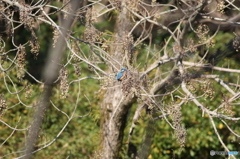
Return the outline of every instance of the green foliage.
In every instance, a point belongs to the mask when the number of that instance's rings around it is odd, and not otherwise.
[[[103,97],[95,94],[99,88],[99,82],[94,80],[85,80],[72,84],[69,88],[67,98],[61,99],[61,92],[58,82],[54,87],[53,95],[51,99],[57,108],[65,112],[70,116],[77,104],[75,115],[85,115],[90,112],[89,116],[75,118],[69,123],[60,136],[52,145],[37,153],[36,158],[42,158],[46,156],[49,158],[91,158],[92,154],[98,149],[98,145],[100,141],[99,137],[100,101]],[[202,111],[191,102],[182,105],[182,120],[187,132],[187,140],[185,146],[181,148],[171,127],[167,124],[165,120],[160,119],[156,121],[155,128],[156,133],[153,140],[152,150],[149,158],[182,158],[199,156],[201,158],[209,157],[210,150],[221,151],[221,146],[206,114],[202,115]],[[39,138],[39,146],[47,143],[53,140],[63,127],[68,119],[59,111],[52,106],[48,107]],[[18,128],[26,128],[29,124],[29,118],[32,116],[34,109],[30,109],[20,104],[13,108],[6,110],[1,120],[8,121],[8,124],[14,127],[20,118]],[[197,96],[202,96],[199,101],[207,105],[213,110],[221,103],[223,98],[228,96],[227,91],[214,81],[209,81],[212,88],[215,92],[215,96],[203,96],[204,91],[196,82],[194,85],[196,90],[195,92]],[[26,136],[26,131],[18,131],[1,147],[0,154],[2,156],[14,152],[17,150],[22,150],[24,141]],[[222,138],[230,150],[237,150],[239,140],[235,136],[231,135],[224,124],[218,119],[214,119],[219,132]],[[149,119],[145,114],[139,121],[139,123],[136,127],[132,141],[137,147],[141,147],[145,132],[146,124]],[[19,94],[19,98],[25,103],[30,105],[37,102],[42,89],[38,84],[31,84],[31,94],[26,98],[26,90]],[[1,91],[7,101],[7,105],[12,105],[19,102],[18,97],[7,92],[5,85],[1,85]],[[136,59],[141,63],[140,68],[144,67],[145,62],[145,56],[150,48],[146,47],[142,47],[137,50],[139,57]],[[221,79],[235,83],[237,79],[237,75],[215,71],[213,72],[220,75]],[[16,91],[14,87],[21,91],[28,83],[26,79],[19,85],[12,85],[10,80],[6,80],[10,91]],[[2,142],[11,134],[12,130],[2,124],[0,134]],[[233,59],[225,59],[229,62],[222,61],[218,64],[226,68],[230,63],[232,67],[239,68],[239,63]],[[79,63],[83,77],[89,76],[93,73],[86,64]],[[74,67],[68,67],[68,82],[79,77],[74,72]],[[172,69],[173,64],[169,64],[159,70],[161,72],[165,72]],[[16,72],[12,71],[8,73],[14,83],[18,83],[18,79],[14,76]],[[234,131],[238,132],[239,128],[232,121],[229,125]],[[239,117],[239,108],[233,105],[232,110]],[[171,107],[172,99],[166,98],[165,104]],[[87,54],[89,48],[85,46],[81,48]],[[127,136],[129,128],[128,126],[124,134]],[[150,53],[148,57],[150,59],[154,57]],[[174,102],[178,102],[178,98],[174,98]],[[134,114],[129,114],[130,120]],[[18,155],[14,154],[10,157],[15,157]],[[3,78],[1,78],[1,83],[4,83]],[[182,95],[177,93],[172,96]],[[122,154],[127,154],[123,150]],[[149,61],[148,66],[152,63]],[[123,140],[126,142],[127,138]],[[171,118],[167,118],[171,121]]]
[[[99,144],[101,140],[100,135],[101,103],[104,97],[104,90],[99,90],[104,82],[100,80],[89,79],[71,83],[69,87],[66,85],[61,86],[61,78],[54,85],[53,91],[51,99],[52,104],[48,106],[39,137],[39,142],[36,148],[40,148],[54,141],[51,145],[40,151],[35,156],[36,159],[49,158],[92,158],[93,154],[99,149]],[[176,133],[169,124],[162,118],[155,121],[154,125],[155,131],[155,135],[153,139],[152,150],[149,159],[192,158],[210,158],[210,150],[223,151],[222,146],[209,120],[209,116],[194,104],[186,99],[186,102],[179,108],[180,112],[181,124],[185,129],[187,134],[186,141],[183,146],[179,142]],[[15,131],[9,128],[10,126],[19,129],[27,129],[31,122],[31,119],[38,106],[40,97],[43,90],[43,86],[31,80],[27,74],[21,79],[18,78],[19,68],[15,67],[8,71],[0,73],[0,89],[2,98],[6,100],[7,108],[1,118],[0,129],[0,144],[5,143],[0,146],[0,157],[7,155],[6,158],[13,158],[20,155],[15,152],[23,150],[27,134],[27,130],[21,131]],[[169,56],[175,53],[172,52],[173,43],[171,39],[165,51],[162,46],[170,35],[156,29],[153,33],[152,41],[153,45],[149,46],[150,42],[147,40],[143,42],[135,48],[134,56],[136,61],[132,66],[140,71],[144,70],[160,58],[166,50]],[[230,96],[229,92],[213,79],[197,79],[187,81],[187,87],[198,97],[197,99],[211,110],[215,110],[223,101],[227,101]],[[47,56],[46,54],[51,46],[51,40],[56,41],[57,37],[54,33],[54,29],[48,25],[42,23],[36,33],[41,47],[37,59],[33,59],[34,55],[30,54],[30,47],[26,46],[27,57],[26,60],[26,69],[39,80],[41,80],[41,72]],[[230,44],[233,37],[233,33],[220,32],[214,37],[215,47],[205,47],[210,50],[209,56],[221,57],[217,65],[220,67],[239,69],[240,65],[239,61],[228,57],[233,52],[228,50],[225,46]],[[63,69],[67,69],[66,75],[65,84],[80,78],[94,76],[95,73],[91,66],[78,59],[73,59],[67,67],[63,68],[63,66],[72,56],[66,53],[59,66]],[[116,16],[116,11],[112,11],[107,20],[94,25],[100,32],[101,30],[99,43],[95,44],[104,48],[102,41],[107,43],[113,39]],[[133,137],[130,141],[139,149],[144,145],[143,140],[146,133],[146,128],[151,116],[143,111],[134,131]],[[229,149],[238,151],[239,145],[239,139],[231,133],[223,122],[219,119],[213,117],[220,136]],[[148,77],[152,79],[148,84],[153,84],[156,80],[165,78],[175,65],[175,62],[169,62],[151,72]],[[181,101],[183,90],[179,89],[170,96],[163,97],[161,106],[169,110]],[[134,113],[139,104],[134,102],[131,110],[128,115],[128,119],[127,126],[124,132],[124,145],[121,152],[122,158],[126,158],[126,154],[128,135]],[[90,53],[92,48],[84,43],[78,42],[71,44],[78,54],[83,55],[93,61],[95,60]],[[226,73],[214,70],[211,73],[215,75],[219,75],[219,78],[227,82],[234,83],[238,83],[239,75],[235,73]],[[86,38],[86,27],[78,20],[73,27],[73,36],[83,39]],[[240,116],[240,108],[236,105],[226,105],[218,111],[226,115]],[[19,34],[15,37],[18,44],[24,44],[28,39],[31,34],[22,27],[19,30]],[[186,38],[186,47],[188,47],[187,40],[192,39],[195,44],[200,40],[206,41],[208,36],[195,38],[195,33],[189,33]],[[234,132],[240,132],[240,127],[234,122],[226,122],[232,128]],[[108,66],[103,62],[96,65],[104,70],[109,70]],[[189,53],[194,54],[194,58],[199,59],[201,51],[197,50]],[[10,63],[0,61],[3,68],[10,66]],[[201,72],[195,68],[188,68],[188,72]],[[15,50],[9,55],[11,58],[15,57],[17,51]],[[174,120],[171,116],[167,116],[168,121],[173,124]],[[56,15],[50,15],[54,20],[58,19]],[[239,88],[232,86],[228,86],[234,90],[238,90]],[[225,52],[220,56],[218,56],[219,52]],[[78,66],[79,74],[75,72]],[[11,48],[8,43],[6,49]],[[71,116],[75,117],[68,121]],[[34,107],[27,107],[30,105],[34,105]],[[65,93],[62,88],[66,88]],[[53,2],[58,6],[60,4]],[[184,57],[189,60],[188,56]],[[158,112],[154,115],[158,116]],[[8,125],[4,124],[5,121]]]

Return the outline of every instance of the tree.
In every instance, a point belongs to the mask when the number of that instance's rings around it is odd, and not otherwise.
[[[155,141],[154,137],[161,132],[156,125],[161,121],[167,124],[173,131],[181,150],[187,149],[186,139],[188,134],[186,117],[183,109],[190,110],[194,108],[198,108],[194,113],[203,115],[196,118],[208,118],[216,136],[223,149],[228,152],[237,150],[237,141],[238,136],[236,125],[239,120],[239,95],[238,74],[240,73],[238,60],[239,38],[239,2],[235,1],[202,0],[198,1],[159,1],[139,0],[129,1],[125,0],[93,1],[18,1],[2,0],[0,4],[1,42],[1,77],[3,93],[0,97],[2,118],[1,122],[11,133],[5,136],[1,146],[15,136],[17,132],[24,131],[26,139],[20,141],[26,144],[19,153],[19,148],[13,152],[2,152],[2,156],[13,155],[18,158],[29,158],[37,152],[44,151],[57,141],[75,119],[85,118],[91,114],[95,116],[93,112],[82,115],[77,115],[78,109],[83,109],[83,99],[96,110],[95,104],[99,103],[101,137],[99,147],[93,157],[98,158],[148,158]],[[54,110],[64,117],[65,122],[51,140],[45,141],[43,127],[49,124],[44,122],[49,110]],[[46,59],[46,55],[42,55],[47,49],[43,33],[54,39],[49,50],[41,78],[34,73],[40,68],[33,66],[37,61]],[[24,121],[18,120],[15,126],[11,126],[9,112],[15,109],[22,111],[30,108],[30,111],[24,117]],[[142,125],[136,125],[143,117],[145,121],[145,135],[141,145],[133,141],[137,138],[143,139],[137,135],[136,129]],[[127,68],[126,75],[123,80],[117,81],[114,76],[123,67]],[[93,91],[98,92],[98,100],[89,101],[88,93],[94,94]],[[223,138],[219,121],[229,132],[228,137]],[[23,95],[27,96],[30,90],[37,91],[32,99],[23,99]],[[6,94],[15,95],[14,101],[5,98]],[[228,142],[231,135],[234,143],[229,146]],[[17,128],[20,123],[28,128]],[[30,118],[32,114],[31,122],[25,121]],[[76,104],[71,109],[72,102]],[[84,81],[90,84],[83,85]],[[88,90],[86,94],[82,89]],[[68,105],[68,108],[60,105]],[[72,75],[75,70],[76,75]],[[235,120],[235,124],[230,122]]]

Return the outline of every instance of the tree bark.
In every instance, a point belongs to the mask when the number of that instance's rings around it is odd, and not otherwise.
[[[136,102],[136,97],[132,94],[125,95],[122,91],[121,87],[122,83],[117,81],[113,80],[110,85],[115,86],[107,90],[104,97],[102,105],[102,121],[101,126],[102,136],[101,147],[99,157],[107,159],[114,159],[119,158],[119,152],[121,148],[122,144],[124,129],[126,125],[127,115],[129,110],[134,102]],[[128,51],[124,48],[124,42],[130,30],[130,26],[129,15],[128,11],[125,7],[127,0],[122,0],[116,25],[115,30],[116,34],[115,36],[114,43],[116,43],[119,45],[113,45],[111,49],[111,54],[122,66],[119,67],[119,69],[124,66],[127,66],[129,63],[128,59],[125,58]],[[117,71],[119,70],[114,70]]]

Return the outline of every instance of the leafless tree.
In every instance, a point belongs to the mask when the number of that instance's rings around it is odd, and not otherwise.
[[[18,130],[18,122],[15,127],[9,125],[7,121],[0,120],[6,126],[14,132],[0,145],[2,146],[17,131],[28,131],[24,151],[14,153],[19,154],[18,158],[29,158],[35,153],[51,146],[62,133],[72,119],[78,117],[85,117],[75,115],[77,103],[70,116],[62,110],[51,100],[52,86],[59,83],[63,100],[67,100],[66,96],[70,93],[68,88],[84,80],[93,79],[101,82],[100,90],[95,90],[103,94],[103,99],[100,105],[101,109],[101,144],[99,150],[95,153],[94,158],[119,158],[119,153],[123,145],[124,132],[127,123],[131,123],[128,139],[128,155],[132,158],[147,158],[150,152],[151,139],[154,135],[154,123],[163,118],[172,128],[181,146],[185,145],[187,132],[182,123],[181,108],[185,106],[187,102],[192,102],[195,107],[199,107],[203,115],[207,115],[216,135],[225,150],[230,151],[222,139],[215,124],[215,119],[221,120],[233,135],[240,137],[227,125],[228,121],[239,121],[240,117],[234,115],[233,108],[238,106],[240,94],[238,80],[226,81],[222,79],[221,72],[238,75],[240,70],[234,66],[222,67],[216,66],[222,59],[230,54],[221,50],[211,52],[215,45],[215,37],[223,31],[233,35],[229,47],[236,52],[240,46],[239,28],[240,22],[240,2],[233,0],[181,0],[177,1],[123,0],[73,1],[69,0],[57,1],[59,5],[53,5],[52,1],[22,1],[1,0],[0,4],[1,50],[1,77],[8,92],[17,96],[18,102],[11,105],[6,105],[6,100],[0,95],[0,110],[2,114],[15,107],[28,107],[35,110],[31,124],[26,128]],[[53,27],[53,45],[49,52],[49,56],[42,76],[43,80],[36,79],[32,74],[27,71],[25,59],[28,52],[26,48],[31,47],[30,51],[36,59],[39,54],[39,48],[45,46],[40,46],[36,32],[40,25],[48,25]],[[53,107],[68,119],[54,139],[36,147],[38,135],[48,106]],[[36,105],[28,105],[19,97],[19,93],[28,89],[29,85],[22,83],[25,87],[21,90],[17,88],[11,72],[17,68],[17,78],[21,84],[25,74],[44,87]],[[137,151],[131,141],[137,123],[143,110],[146,110],[149,121],[147,128],[143,147]],[[73,66],[79,75],[79,63],[86,63],[93,72],[94,76],[80,77],[68,82],[68,66]],[[94,24],[107,20],[109,16],[114,16],[115,23],[112,36],[98,28]],[[213,98],[222,98],[216,95],[219,90],[213,90],[212,83],[217,83],[228,92],[220,104],[212,106],[208,105]],[[18,31],[22,27],[29,32],[28,40],[24,43],[15,41]],[[74,28],[77,22],[84,23],[85,28],[84,35],[76,35]],[[126,76],[122,81],[117,81],[114,76],[123,67],[127,67]],[[163,39],[158,46],[153,45],[153,40]],[[90,52],[86,54],[80,46],[88,47]],[[144,65],[138,60],[138,56],[145,57]],[[146,45],[148,52],[143,52],[141,48],[142,44]],[[131,110],[135,115],[129,120],[128,115]],[[160,32],[162,37],[156,37],[155,32]],[[137,104],[137,109],[132,109],[132,104]],[[200,98],[206,98],[205,102],[200,102]],[[107,66],[107,69],[102,69],[101,65]],[[63,56],[63,51],[67,52],[67,56]],[[202,92],[196,92],[200,87]],[[13,87],[14,93],[8,86]],[[58,14],[58,18],[53,16]],[[168,98],[172,100],[165,101]]]

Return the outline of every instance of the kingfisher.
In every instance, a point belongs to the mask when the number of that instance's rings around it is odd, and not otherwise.
[[[123,81],[121,80],[125,78],[127,73],[126,74],[127,70],[126,68],[122,68],[121,71],[116,74],[116,79],[119,81]]]

